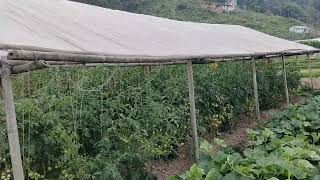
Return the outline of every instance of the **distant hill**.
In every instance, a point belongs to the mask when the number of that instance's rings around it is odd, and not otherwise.
[[[251,10],[264,13],[271,13],[275,15],[292,18],[299,20],[315,26],[319,26],[320,24],[320,0],[238,0],[238,4],[242,9]]]
[[[253,11],[243,11],[243,10],[225,13],[214,12],[204,5],[211,0],[73,0],[75,1],[99,6],[108,8],[117,9],[133,12],[163,17],[173,19],[187,21],[210,23],[229,24],[234,24],[246,26],[275,36],[293,40],[300,39],[305,39],[315,37],[315,35],[309,35],[292,33],[288,31],[289,28],[296,25],[304,25],[304,23],[295,19],[272,15],[271,13],[265,14]],[[241,6],[244,6],[244,0],[242,0]]]

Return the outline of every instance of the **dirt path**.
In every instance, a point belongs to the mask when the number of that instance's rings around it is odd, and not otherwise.
[[[320,88],[320,78],[313,78],[313,83],[314,89],[319,90]],[[302,83],[304,83],[309,84],[311,87],[311,79],[309,78],[303,78],[301,79]]]
[[[176,159],[170,160],[155,160],[150,163],[150,169],[158,178],[158,180],[167,180],[171,176],[180,174],[188,170],[193,163],[192,156],[190,152],[190,143],[185,144],[181,144],[179,148],[179,155],[181,156]],[[248,143],[248,138],[246,135],[246,128],[256,129],[258,127],[258,123],[255,118],[246,116],[240,116],[238,121],[236,125],[228,132],[221,133],[218,137],[226,142],[228,146],[238,148],[244,148]],[[264,111],[261,114],[262,117],[261,120],[262,121],[270,120],[273,114],[280,111],[282,108],[277,109],[273,109]],[[295,97],[290,100],[294,103],[299,102],[307,98],[301,97]],[[208,135],[206,139],[209,141],[212,141],[214,137],[212,135]]]

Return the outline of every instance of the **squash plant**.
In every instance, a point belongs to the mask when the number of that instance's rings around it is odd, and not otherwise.
[[[320,179],[320,97],[320,95],[305,103],[290,106],[285,110],[275,115],[271,121],[267,122],[264,129],[254,130],[248,129],[247,131],[250,141],[250,145],[241,153],[231,150],[222,150],[216,153],[212,153],[212,146],[205,141],[201,143],[202,154],[199,164],[195,164],[184,175],[170,178],[173,180],[176,179],[190,180],[188,179],[209,180],[250,179],[268,179],[272,180],[283,179],[305,179],[316,180]]]

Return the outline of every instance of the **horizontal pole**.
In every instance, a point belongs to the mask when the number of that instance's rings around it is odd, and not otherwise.
[[[17,74],[21,73],[28,72],[36,70],[45,69],[43,68],[48,68],[49,66],[45,61],[41,60],[40,61],[36,61],[26,64],[19,65],[15,66],[13,66],[11,72],[12,70],[12,74]]]
[[[46,48],[35,46],[18,45],[12,44],[0,44],[0,50],[23,50],[28,51],[47,52],[55,52],[73,54],[92,55],[112,56],[117,56],[120,54],[113,54],[100,52],[96,52],[80,50],[75,51],[56,49],[50,48]],[[277,55],[286,54],[290,55],[291,54],[297,55],[301,55],[309,53],[311,54],[314,53],[319,53],[320,49],[312,50],[291,49],[290,49],[287,49],[289,50],[270,53],[271,52],[259,53],[250,53],[249,57],[258,56]],[[235,57],[234,55],[230,55],[227,57]],[[133,55],[136,56],[146,56],[144,55]]]
[[[51,66],[66,67],[76,67],[80,65],[81,66],[93,67],[97,66],[114,67],[120,67],[139,66],[151,66],[170,65],[174,65],[185,64],[188,62],[186,61],[171,62],[159,63],[85,63],[77,62],[57,61],[45,61],[45,63]],[[206,59],[199,61],[193,62],[193,64],[207,64],[221,62],[229,62],[242,61],[246,61],[251,60],[251,57],[245,57],[237,59],[235,58],[225,59]],[[8,61],[7,61],[9,65],[14,66],[28,64],[33,60],[12,60],[8,59]],[[274,55],[270,56],[265,56],[265,58],[276,58],[280,56],[281,55]],[[262,57],[260,60],[264,60]]]
[[[245,54],[213,55],[202,55],[194,56],[190,55],[172,56],[150,56],[128,55],[100,55],[80,54],[61,52],[45,52],[35,51],[17,50],[13,50],[8,52],[8,58],[12,60],[22,60],[31,61],[35,60],[56,61],[74,62],[85,63],[156,63],[175,62],[187,60],[191,60],[194,62],[209,61],[206,59],[212,59],[212,62],[218,62],[214,59],[231,58],[244,58],[255,57],[255,59],[262,58],[266,56],[279,55],[283,54],[288,55],[295,55],[299,54],[310,53],[310,51],[295,51],[294,53],[290,52],[286,53],[282,52],[268,53],[251,53]]]
[[[45,61],[46,64],[51,65],[73,65],[71,64],[75,65],[82,64],[82,63],[75,62],[71,62],[57,61]],[[11,66],[15,66],[20,65],[27,64],[31,62],[32,62],[34,61],[18,60],[12,60],[8,59],[7,63]]]

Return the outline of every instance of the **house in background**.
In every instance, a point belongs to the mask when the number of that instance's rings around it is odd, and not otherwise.
[[[290,28],[289,29],[290,32],[299,33],[310,33],[311,31],[311,29],[309,27],[305,26],[294,26]]]
[[[217,3],[216,6],[216,10],[219,11],[233,11],[237,9],[237,0],[228,0],[224,3]]]

